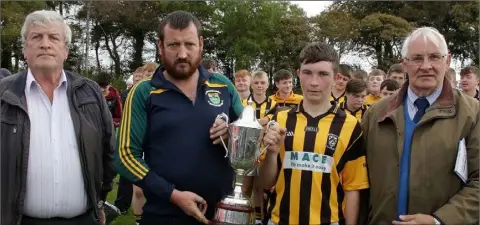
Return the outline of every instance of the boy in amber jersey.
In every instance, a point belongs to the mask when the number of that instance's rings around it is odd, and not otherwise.
[[[400,87],[400,84],[395,80],[391,79],[387,79],[383,81],[380,88],[381,89],[381,93],[380,94],[381,98],[385,98],[392,95],[396,93]]]
[[[304,96],[293,93],[293,75],[290,71],[285,69],[281,69],[274,74],[274,79],[275,85],[278,90],[275,94],[270,96],[271,99],[277,102],[277,109],[282,110],[296,107],[300,103]]]
[[[304,98],[297,108],[277,112],[272,118],[279,124],[268,129],[264,139],[264,144],[267,148],[266,159],[260,164],[260,181],[265,188],[275,186],[269,205],[271,216],[270,224],[356,224],[359,213],[359,191],[369,187],[367,174],[365,152],[363,145],[362,129],[358,120],[354,117],[339,109],[338,105],[331,105],[330,100],[331,90],[334,80],[334,76],[338,71],[339,57],[333,46],[318,42],[307,45],[300,53],[300,67],[298,74],[303,92]]]
[[[241,99],[242,100],[246,100],[251,94],[250,90],[251,80],[251,75],[249,71],[247,70],[240,70],[236,72],[234,78],[234,84]]]
[[[369,94],[366,96],[365,100],[365,104],[370,105],[374,104],[375,103],[381,99],[380,92],[380,88],[381,84],[385,78],[386,75],[384,71],[379,69],[373,69],[369,74],[367,80],[367,89]]]
[[[354,116],[360,121],[367,110],[368,106],[363,103],[367,94],[366,93],[367,86],[365,81],[357,79],[352,79],[347,83],[346,88],[346,101],[340,104],[340,108],[349,114]]]
[[[400,64],[395,64],[391,66],[388,71],[387,79],[391,79],[397,81],[400,87],[401,86],[402,86],[406,79],[406,77],[405,72],[402,65]]]
[[[274,114],[276,102],[266,96],[266,91],[269,87],[268,76],[266,72],[262,71],[257,71],[252,73],[252,80],[251,84],[252,90],[252,94],[246,99],[242,101],[242,105],[245,106],[249,104],[255,109],[257,119],[261,119],[268,114]],[[247,196],[251,197],[253,190],[253,201],[255,210],[256,224],[261,224],[263,216],[262,216],[263,197],[263,188],[258,185],[257,178],[257,170],[253,170],[252,172],[244,176],[242,189]]]
[[[332,105],[336,105],[345,101],[345,92],[346,86],[349,80],[351,80],[352,76],[352,71],[351,67],[345,64],[340,64],[339,67],[339,71],[335,76],[335,82],[333,87],[331,93],[330,101]]]
[[[468,66],[464,68],[463,68],[460,73],[461,81],[461,87],[464,93],[478,100],[479,94],[478,88],[479,80],[478,76],[479,76],[478,70],[476,67],[472,66]]]

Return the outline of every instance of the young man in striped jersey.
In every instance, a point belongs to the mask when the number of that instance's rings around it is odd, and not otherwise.
[[[386,74],[383,70],[377,69],[373,69],[369,74],[367,80],[367,90],[369,94],[366,96],[365,100],[365,104],[369,105],[369,106],[375,103],[381,99],[380,92],[380,88],[381,84],[385,79]]]
[[[473,66],[468,66],[464,68],[463,68],[460,73],[461,81],[461,87],[464,93],[471,97],[475,98],[475,99],[479,100],[479,93],[478,88],[479,80],[478,75],[479,77],[479,73],[477,68]]]
[[[398,80],[389,79],[387,79],[383,81],[380,87],[381,92],[380,93],[381,98],[385,98],[392,95],[396,93],[400,87],[400,84],[396,81]]]
[[[339,67],[339,71],[335,76],[335,80],[331,93],[330,100],[332,105],[336,105],[345,101],[346,87],[347,83],[352,79],[352,68],[349,66],[345,64],[340,64]]]
[[[364,104],[366,93],[367,86],[365,81],[357,79],[352,79],[347,83],[346,88],[346,101],[341,103],[340,104],[340,108],[349,114],[355,116],[360,122],[368,107],[368,106]]]
[[[251,75],[249,71],[244,69],[236,72],[234,77],[234,81],[235,87],[242,101],[243,100],[248,99],[248,98],[251,94],[250,88],[251,82]]]
[[[242,105],[245,106],[249,104],[255,109],[257,119],[263,118],[268,114],[274,114],[276,102],[266,96],[266,90],[269,88],[268,75],[265,71],[257,71],[252,73],[252,82],[251,80],[252,94],[248,98],[242,101]],[[256,220],[256,224],[261,224],[262,220],[263,192],[264,192],[262,187],[258,185],[257,178],[257,170],[255,170],[245,176],[244,176],[242,189],[247,196],[251,196],[253,190],[253,199],[255,211]]]
[[[298,108],[278,112],[273,118],[280,125],[268,130],[264,138],[264,144],[269,147],[266,157],[260,168],[260,179],[265,188],[276,185],[269,206],[271,217],[270,224],[300,224],[356,224],[359,212],[359,190],[369,188],[366,165],[365,152],[363,146],[362,131],[358,120],[330,103],[330,91],[334,81],[334,75],[338,72],[339,56],[333,47],[323,43],[318,42],[307,45],[300,53],[300,67],[298,74],[304,97]],[[293,135],[285,135],[293,131]]]
[[[290,71],[285,69],[281,69],[275,73],[273,77],[274,79],[275,85],[278,90],[275,94],[270,96],[270,98],[278,103],[277,109],[281,110],[293,108],[297,106],[301,101],[304,96],[293,93],[293,75]]]

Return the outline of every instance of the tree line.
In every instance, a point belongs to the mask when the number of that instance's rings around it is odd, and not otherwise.
[[[322,41],[335,45],[340,54],[344,55],[354,52],[363,57],[374,57],[373,67],[385,70],[392,64],[399,61],[402,41],[414,27],[433,26],[445,35],[450,50],[454,58],[461,61],[479,62],[479,1],[442,2],[422,1],[336,1],[320,14],[313,17],[307,17],[303,9],[288,1],[266,1],[248,0],[246,1],[198,1],[194,2],[170,1],[153,2],[117,1],[1,1],[1,67],[14,71],[22,70],[24,63],[20,38],[20,30],[26,15],[36,10],[43,9],[55,10],[64,15],[68,15],[73,34],[69,57],[65,65],[69,69],[87,75],[103,70],[110,70],[116,79],[122,80],[146,61],[160,62],[157,48],[153,49],[146,48],[146,44],[157,47],[159,21],[172,11],[183,10],[191,12],[202,21],[204,39],[204,56],[216,59],[225,74],[230,74],[239,69],[262,69],[271,74],[280,68],[296,69],[298,53],[305,44],[312,41]],[[101,62],[101,51],[107,53],[113,63],[106,68]],[[85,48],[88,39],[89,49],[96,57],[85,57]],[[156,58],[146,59],[147,53],[154,54]]]

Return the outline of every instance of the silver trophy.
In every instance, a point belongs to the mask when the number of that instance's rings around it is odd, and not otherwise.
[[[261,151],[260,148],[263,137],[264,130],[257,120],[254,108],[248,104],[243,110],[238,120],[228,125],[229,139],[228,146],[221,140],[226,152],[225,158],[228,156],[231,165],[237,175],[243,176],[256,169],[257,162],[268,146]],[[254,215],[254,209],[249,198],[242,192],[242,182],[235,179],[235,185],[233,193],[224,197],[221,201],[217,203],[214,217],[210,224],[213,225],[237,225],[254,224],[255,220]],[[228,117],[225,113],[217,116],[228,123]],[[267,125],[267,129],[278,124],[272,120]]]

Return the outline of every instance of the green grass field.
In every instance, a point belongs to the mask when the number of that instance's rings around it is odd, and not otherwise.
[[[119,217],[114,221],[111,223],[109,224],[112,225],[135,225],[135,219],[133,215],[133,213],[130,209],[126,215],[123,215]],[[114,186],[113,189],[109,194],[107,197],[107,201],[112,204],[113,204],[116,198],[117,194],[117,187],[118,175],[113,182]]]

